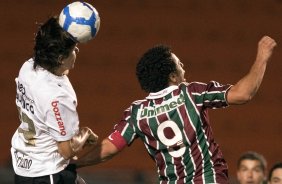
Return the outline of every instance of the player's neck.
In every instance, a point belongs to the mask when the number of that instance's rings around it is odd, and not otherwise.
[[[57,76],[69,75],[67,74],[69,74],[69,70],[68,69],[66,70],[67,69],[58,68],[58,69],[52,72],[50,72]]]

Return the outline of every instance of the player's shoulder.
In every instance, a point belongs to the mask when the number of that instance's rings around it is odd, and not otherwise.
[[[51,76],[54,75],[47,72],[43,74],[42,74],[39,76],[38,77],[32,86],[31,89],[32,92],[37,99],[42,102],[50,103],[52,100],[60,98],[64,98],[68,96],[69,96],[69,90],[66,90],[64,86],[66,85],[69,86],[68,79],[59,79],[61,78],[56,79],[56,76]]]
[[[188,83],[186,82],[181,83],[182,85],[191,86],[199,86],[208,85],[206,83],[197,81],[193,81]]]
[[[197,81],[193,81],[188,83],[186,82],[184,82],[179,85],[179,88],[183,91],[184,89],[187,93],[188,90],[190,93],[198,92],[202,92],[206,90],[207,84],[207,83]]]
[[[53,82],[49,81],[42,82],[38,81],[38,85],[34,85],[33,87],[33,91],[36,95],[37,96],[43,99],[51,99],[63,98],[69,96],[69,92],[64,88],[62,87],[60,83]],[[39,87],[36,87],[37,86]]]
[[[136,100],[131,103],[132,107],[134,105],[140,105],[148,100],[144,99],[141,99],[143,100]]]
[[[142,106],[146,104],[148,101],[149,100],[143,99],[141,100],[137,100],[133,101],[130,105],[126,110],[126,111],[130,111],[134,109],[138,109],[143,107]]]

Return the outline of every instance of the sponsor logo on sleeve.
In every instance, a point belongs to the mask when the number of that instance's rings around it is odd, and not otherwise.
[[[60,131],[60,133],[63,137],[64,136],[66,135],[66,131],[64,125],[64,123],[61,117],[60,111],[58,107],[58,105],[59,101],[54,101],[50,104],[52,105],[54,114]]]

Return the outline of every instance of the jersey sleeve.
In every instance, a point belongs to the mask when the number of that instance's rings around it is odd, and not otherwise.
[[[108,138],[109,140],[110,141],[120,150],[126,146],[126,145],[130,145],[137,137],[134,126],[132,121],[131,114],[131,108],[129,108],[125,110],[122,118],[117,124],[116,123],[112,132]]]
[[[121,132],[116,131],[112,132],[108,137],[108,140],[116,146],[116,147],[119,151],[123,149],[127,144],[126,140],[124,139],[120,133]]]
[[[190,92],[197,106],[201,106],[204,108],[213,108],[211,109],[227,107],[228,105],[227,99],[226,96],[228,91],[232,85],[228,84],[224,85],[219,83],[215,81],[211,81],[208,83],[201,83],[197,82],[191,83],[188,86]]]
[[[53,138],[57,141],[66,141],[71,139],[79,129],[79,121],[78,114],[76,110],[76,106],[75,103],[71,97],[65,96],[59,96],[49,102],[51,103],[45,105],[48,105],[48,109],[46,119],[46,123],[49,128],[50,133]]]

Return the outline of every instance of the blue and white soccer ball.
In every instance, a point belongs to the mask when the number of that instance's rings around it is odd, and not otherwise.
[[[90,40],[96,36],[99,30],[100,26],[100,18],[98,12],[91,4],[85,2],[79,1],[77,1],[67,5],[61,12],[59,18],[59,23],[62,28],[68,32],[80,43],[85,43]]]

